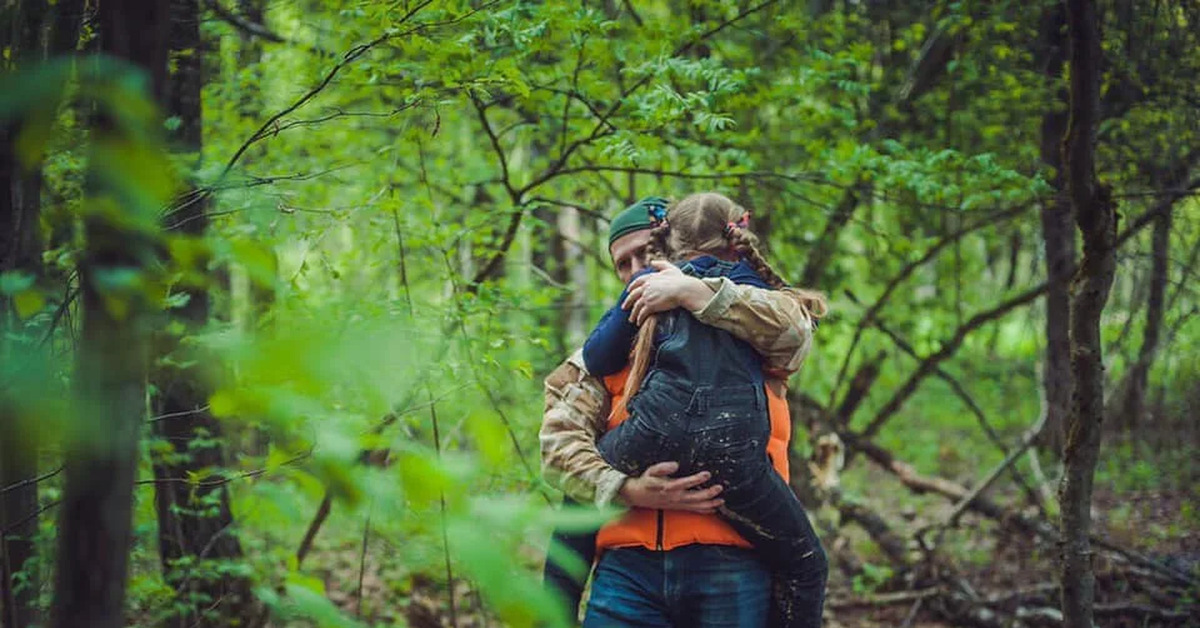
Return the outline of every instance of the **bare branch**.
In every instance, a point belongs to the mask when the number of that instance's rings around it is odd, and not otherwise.
[[[287,39],[275,33],[262,24],[254,22],[236,14],[222,6],[219,0],[205,0],[205,5],[224,21],[248,34],[277,43],[288,43]]]
[[[837,393],[840,389],[852,355],[858,344],[865,329],[873,323],[876,317],[898,287],[920,267],[933,259],[944,249],[974,231],[1014,218],[1027,210],[1026,205],[999,211],[944,237],[927,250],[922,256],[905,265],[898,274],[889,281],[882,294],[868,309],[856,324],[853,338],[841,365],[832,390],[829,405],[832,405]]]
[[[28,478],[0,488],[0,496],[10,492],[32,484],[36,484],[48,479],[55,477],[63,471],[64,467],[60,466],[54,470],[33,478]]]
[[[1028,304],[1046,292],[1049,284],[1043,283],[1005,301],[986,311],[977,314],[957,328],[953,336],[942,343],[939,350],[923,359],[916,370],[885,405],[879,410],[861,435],[867,439],[873,437],[890,417],[898,411],[916,390],[925,377],[933,373],[940,363],[954,354],[969,334],[985,324],[1001,317],[1018,307]]]
[[[1010,456],[1010,450],[992,426],[983,410],[968,392],[961,382],[939,366],[934,369],[934,374],[948,384],[954,392],[967,407],[976,418],[979,424],[992,443],[1006,456]],[[1045,516],[1046,512],[1041,497],[1034,488],[1016,468],[1012,468],[1011,473],[1015,482],[1023,489],[1030,500]],[[891,338],[901,350],[917,360],[921,359],[915,350],[903,337],[880,321],[876,321],[876,327]],[[1026,444],[1020,448],[1020,452],[1027,448]],[[1042,425],[1036,430],[1040,433]],[[1041,420],[1045,423],[1045,415]]]

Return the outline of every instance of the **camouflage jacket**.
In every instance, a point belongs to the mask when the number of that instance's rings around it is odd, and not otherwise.
[[[545,402],[543,422],[539,433],[543,478],[576,500],[604,506],[613,502],[627,476],[608,465],[597,451],[596,441],[606,428],[612,401],[602,381],[587,373],[580,350],[576,352],[548,375],[544,382]],[[780,384],[799,369],[811,346],[811,320],[800,301],[789,290],[773,291],[735,284],[726,278],[702,279],[715,293],[704,308],[693,313],[701,322],[726,330],[753,346],[764,357],[764,372]]]

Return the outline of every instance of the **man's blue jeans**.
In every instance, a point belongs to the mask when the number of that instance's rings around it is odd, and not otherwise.
[[[653,551],[640,548],[620,548],[605,551],[596,567],[591,594],[583,624],[584,628],[631,627],[666,628],[761,628],[766,626],[771,602],[771,577],[752,550],[716,545],[689,545],[667,551]]]

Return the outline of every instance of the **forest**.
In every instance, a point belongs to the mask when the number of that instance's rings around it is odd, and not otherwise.
[[[619,508],[569,508],[538,458],[544,378],[579,347],[622,289],[609,250],[610,220],[641,198],[718,191],[745,207],[770,263],[789,284],[826,294],[829,305],[801,370],[788,380],[790,482],[829,556],[825,627],[1200,626],[1200,67],[1200,4],[1192,0],[805,0],[2,0],[0,29],[0,628],[577,626],[576,617],[541,582],[552,529],[593,529],[621,514]]]

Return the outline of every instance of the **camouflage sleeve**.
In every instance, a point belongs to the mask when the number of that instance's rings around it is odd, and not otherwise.
[[[715,292],[713,298],[700,310],[693,313],[700,322],[722,329],[747,342],[764,357],[764,371],[770,376],[785,379],[799,370],[811,347],[812,335],[811,319],[795,293],[788,289],[770,290],[732,283],[727,277],[701,279]]]
[[[539,433],[542,461],[542,473],[546,481],[580,502],[593,502],[600,507],[612,503],[627,476],[608,465],[597,450],[596,441],[605,430],[610,406],[610,397],[602,382],[589,374],[583,365],[581,353],[577,351],[546,378],[544,383],[545,399],[544,417]]]

